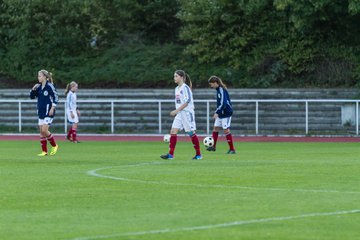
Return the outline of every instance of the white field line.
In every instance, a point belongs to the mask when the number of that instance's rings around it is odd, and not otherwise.
[[[276,191],[297,192],[301,192],[324,193],[331,193],[354,194],[360,194],[360,191],[342,191],[338,190],[320,189],[298,189],[276,188],[261,187],[241,186],[236,186],[216,184],[201,184],[183,183],[179,183],[163,181],[154,181],[148,180],[132,179],[121,177],[117,177],[105,175],[97,173],[99,171],[114,168],[111,166],[100,168],[92,170],[87,172],[88,175],[103,178],[122,181],[132,182],[144,184],[164,185],[181,186],[185,186],[205,188],[211,188],[234,189],[241,189],[261,191]],[[144,163],[122,166],[125,167],[133,167],[147,165],[153,165],[162,164],[159,162],[153,162],[151,163]]]
[[[204,230],[208,229],[229,227],[249,224],[268,223],[266,222],[281,221],[292,220],[304,218],[317,217],[325,216],[344,215],[349,214],[360,213],[360,210],[347,210],[345,211],[328,212],[320,213],[311,213],[292,216],[288,216],[267,218],[263,218],[248,220],[243,220],[231,222],[217,224],[198,226],[187,227],[170,229],[169,228],[165,229],[154,230],[142,231],[134,232],[120,233],[105,235],[91,236],[75,238],[71,240],[91,240],[111,238],[116,237],[120,237],[133,236],[154,234],[169,233],[184,231],[189,231]]]

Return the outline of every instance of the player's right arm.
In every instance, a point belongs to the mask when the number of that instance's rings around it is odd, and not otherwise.
[[[183,89],[182,93],[180,97],[181,98],[180,102],[184,103],[176,109],[170,112],[171,117],[172,116],[176,116],[177,114],[188,106],[192,99],[191,98],[192,96],[190,88],[186,85]]]
[[[30,93],[30,99],[36,99],[34,98],[38,97],[38,92],[37,90],[40,85],[39,83],[37,84],[35,84],[31,90]]]

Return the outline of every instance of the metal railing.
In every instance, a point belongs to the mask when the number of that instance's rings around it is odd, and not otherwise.
[[[335,99],[249,99],[235,100],[234,98],[233,103],[251,103],[255,104],[255,133],[259,135],[259,106],[264,103],[304,103],[304,110],[305,114],[304,129],[305,134],[309,134],[309,103],[343,103],[354,104],[355,110],[355,123],[356,135],[359,135],[359,100]],[[108,103],[110,106],[110,116],[111,133],[114,133],[114,128],[115,124],[114,117],[115,119],[114,108],[115,104],[128,103],[154,103],[154,109],[157,109],[158,115],[158,133],[162,134],[162,111],[163,113],[162,104],[165,103],[173,103],[173,100],[165,100],[143,99],[93,99],[89,100],[77,100],[79,106],[82,103]],[[22,103],[29,103],[33,102],[35,104],[36,100],[0,100],[0,103],[17,103],[18,107],[18,132],[22,133]],[[201,103],[206,104],[206,131],[208,135],[210,132],[210,112],[214,111],[210,109],[210,103],[215,103],[215,100],[195,100],[195,103]],[[58,103],[58,108],[63,106],[64,112],[64,132],[68,131],[67,130],[66,105],[63,100]]]

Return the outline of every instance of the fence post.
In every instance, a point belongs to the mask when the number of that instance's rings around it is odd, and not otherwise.
[[[18,121],[19,125],[19,129],[18,127],[19,130],[19,133],[23,132],[22,131],[22,121],[21,117],[22,119],[21,111],[22,105],[21,107],[21,102],[20,100],[18,106],[19,106],[18,110],[19,108],[18,117],[19,121],[18,119],[19,123]]]
[[[358,111],[359,105],[359,101],[356,101],[356,122],[355,120],[356,124],[356,135],[359,135],[359,109]]]
[[[158,130],[160,135],[162,131],[162,121],[161,117],[162,113],[161,111],[162,105],[160,100],[158,103],[158,119],[159,123]]]
[[[111,101],[111,132],[113,135],[114,131],[114,101]]]
[[[308,134],[308,101],[305,101],[305,133]]]
[[[256,127],[255,125],[256,129],[256,134],[257,136],[259,132],[258,127],[258,109],[259,105],[258,107],[258,101],[256,101],[256,107],[255,111],[256,109],[255,113],[256,121],[255,123]]]
[[[210,119],[209,121],[210,115],[209,117],[210,110],[210,106],[209,101],[205,102],[207,103],[207,112],[206,110],[207,118],[206,117],[207,125],[207,135],[211,134],[210,133]]]

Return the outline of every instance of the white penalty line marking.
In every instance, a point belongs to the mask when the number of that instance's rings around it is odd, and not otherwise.
[[[264,223],[276,221],[294,220],[297,219],[315,217],[327,216],[342,215],[360,213],[360,210],[349,210],[345,211],[330,212],[320,213],[312,213],[293,216],[274,217],[270,218],[264,218],[249,220],[244,220],[224,223],[209,225],[198,226],[188,227],[169,229],[164,229],[144,231],[132,232],[103,235],[83,237],[75,238],[71,240],[90,240],[103,239],[117,237],[133,236],[154,234],[169,233],[184,231],[189,231],[204,230],[216,228],[220,228],[236,226],[250,224]]]
[[[88,175],[101,178],[105,178],[115,180],[132,182],[146,184],[166,185],[179,186],[185,186],[205,188],[212,188],[235,189],[245,189],[249,190],[270,191],[278,191],[297,192],[301,192],[324,193],[332,193],[353,194],[360,194],[360,191],[345,191],[321,189],[297,189],[275,188],[254,187],[246,186],[236,186],[216,184],[202,184],[182,183],[178,183],[163,181],[142,180],[136,179],[132,179],[120,177],[109,176],[97,173],[99,171],[114,168],[111,166],[100,168],[92,170],[87,172]],[[152,162],[148,163],[142,163],[130,165],[118,166],[119,167],[132,167],[148,165],[157,165],[163,163],[157,162]]]

